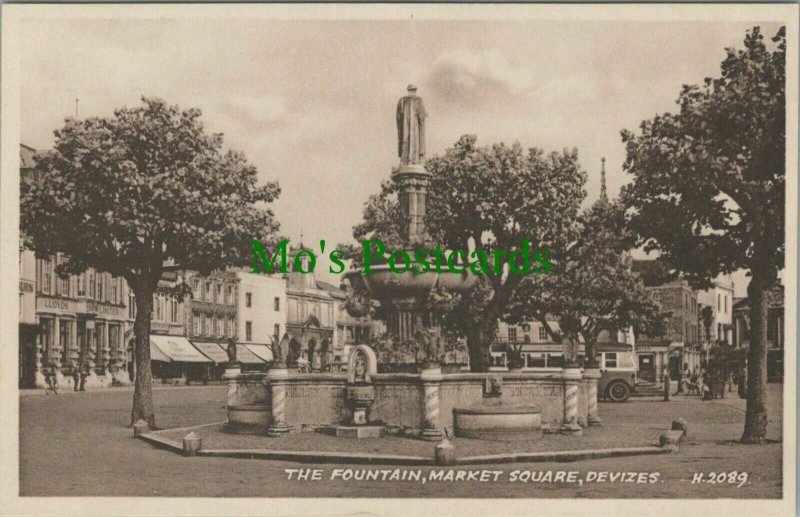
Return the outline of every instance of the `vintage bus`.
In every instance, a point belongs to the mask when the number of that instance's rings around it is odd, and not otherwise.
[[[597,343],[597,350],[598,360],[601,373],[601,377],[598,382],[598,394],[600,398],[616,402],[623,402],[627,400],[635,389],[637,370],[634,351],[631,345],[622,343]],[[563,367],[564,361],[563,348],[561,344],[545,343],[526,343],[522,345],[523,371],[558,372]],[[497,350],[491,351],[492,361],[490,371],[507,371],[507,360],[505,351]],[[578,363],[583,365],[584,357],[584,344],[579,344]]]

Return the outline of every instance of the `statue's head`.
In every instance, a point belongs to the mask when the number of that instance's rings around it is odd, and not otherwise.
[[[408,93],[412,95],[416,94],[417,88],[417,86],[413,84],[409,84],[407,87],[407,89]]]

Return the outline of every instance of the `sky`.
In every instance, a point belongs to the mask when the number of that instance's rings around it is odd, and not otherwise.
[[[53,133],[68,115],[81,117],[111,115],[116,107],[137,105],[142,95],[160,97],[183,108],[200,107],[207,131],[224,133],[226,147],[242,151],[258,169],[261,181],[278,181],[283,192],[274,206],[283,234],[314,247],[321,238],[329,243],[352,242],[352,226],[359,222],[364,203],[397,164],[395,108],[408,83],[416,84],[427,108],[427,153],[441,154],[464,134],[477,134],[479,144],[520,142],[524,147],[538,147],[548,151],[577,147],[582,168],[588,173],[588,200],[598,197],[601,157],[606,157],[608,192],[613,198],[629,179],[623,172],[624,148],[619,135],[623,128],[635,130],[643,120],[674,109],[681,85],[701,83],[706,76],[717,76],[727,46],[741,47],[745,31],[758,23],[770,37],[778,27],[768,23],[650,22],[478,21],[409,20],[405,21],[151,20],[30,20],[23,23],[21,141],[39,150],[53,145]],[[745,296],[744,275],[735,275],[737,296]]]

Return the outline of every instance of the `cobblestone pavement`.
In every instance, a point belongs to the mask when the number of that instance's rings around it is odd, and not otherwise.
[[[479,481],[467,472],[458,480],[437,479],[442,469],[407,467],[399,471],[418,471],[425,482],[415,479],[403,481],[339,479],[339,468],[366,469],[392,471],[378,476],[391,476],[395,467],[297,464],[290,462],[217,458],[185,458],[133,439],[129,424],[131,389],[55,394],[23,393],[20,398],[20,495],[73,496],[173,496],[460,497],[635,498],[639,497],[770,498],[781,497],[781,384],[769,385],[770,435],[772,442],[762,446],[748,446],[732,443],[741,435],[745,403],[733,394],[723,400],[703,402],[694,397],[673,397],[673,401],[633,400],[623,404],[601,403],[600,414],[609,432],[609,446],[627,446],[614,438],[632,431],[657,435],[679,416],[690,422],[690,439],[677,454],[606,459],[564,463],[507,464],[457,468],[462,471],[499,471],[496,482]],[[165,428],[224,421],[225,386],[168,388],[154,391],[158,425]],[[728,473],[747,472],[747,483],[700,483],[691,483],[695,474]],[[522,482],[531,472],[576,472],[574,482]],[[598,482],[602,472],[658,473],[656,482],[628,482],[630,476]],[[285,469],[322,468],[322,481],[288,481]],[[317,449],[312,441],[307,448]]]

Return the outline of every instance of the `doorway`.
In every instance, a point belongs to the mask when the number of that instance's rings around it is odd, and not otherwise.
[[[641,379],[652,382],[655,382],[656,375],[655,368],[654,354],[641,354],[638,356],[639,362],[638,375]]]

